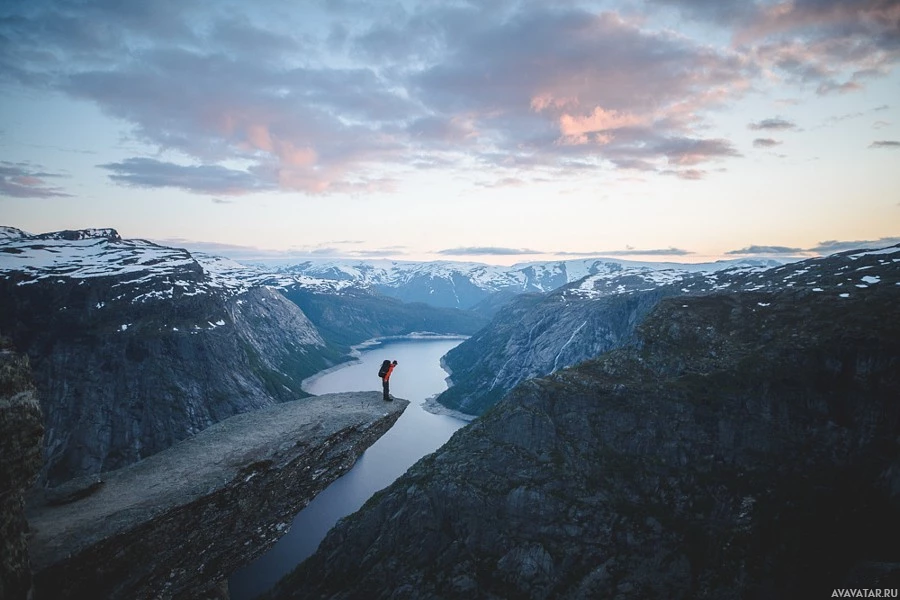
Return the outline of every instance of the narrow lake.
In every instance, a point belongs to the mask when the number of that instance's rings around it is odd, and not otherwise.
[[[357,510],[377,491],[389,485],[423,456],[439,448],[466,422],[449,416],[430,413],[421,408],[424,400],[445,390],[447,373],[440,367],[440,358],[465,338],[409,338],[383,342],[366,347],[360,352],[359,361],[307,380],[303,389],[312,394],[354,391],[381,391],[381,380],[376,376],[382,360],[390,359],[399,361],[390,379],[392,395],[409,400],[410,404],[392,428],[365,452],[350,471],[329,486],[295,517],[290,530],[269,551],[254,562],[235,572],[228,580],[231,600],[249,600],[269,589],[281,578],[314,552],[323,538],[339,519]]]

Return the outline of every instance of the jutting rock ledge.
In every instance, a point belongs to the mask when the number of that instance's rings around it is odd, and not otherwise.
[[[287,531],[294,514],[353,465],[358,456],[394,424],[408,404],[404,399],[386,404],[375,391],[317,396],[231,417],[166,450],[130,466],[95,477],[74,480],[54,489],[34,491],[27,500],[27,516],[32,532],[30,547],[36,598],[105,597],[152,598],[190,598],[217,593],[230,573],[259,555]]]

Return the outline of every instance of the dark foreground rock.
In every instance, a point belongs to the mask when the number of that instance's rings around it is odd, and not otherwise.
[[[7,600],[18,600],[28,598],[31,592],[32,578],[26,539],[28,528],[24,512],[24,492],[35,482],[42,463],[42,416],[32,381],[27,358],[12,351],[4,341],[0,339],[0,598]]]
[[[279,598],[459,598],[684,599],[827,598],[835,588],[899,588],[900,580],[900,285],[870,275],[866,285],[846,286],[840,296],[803,288],[663,299],[638,331],[638,343],[553,375],[520,384],[506,398],[331,531],[315,554],[279,585],[272,595]]]
[[[266,409],[231,417],[164,451],[125,468],[102,474],[102,480],[89,478],[73,480],[53,490],[36,489],[28,500],[28,517],[33,533],[30,545],[37,600],[72,598],[195,598],[220,592],[228,575],[266,550],[287,530],[294,514],[339,476],[351,468],[358,456],[392,426],[409,402],[384,403],[379,392],[325,395],[281,404]]]

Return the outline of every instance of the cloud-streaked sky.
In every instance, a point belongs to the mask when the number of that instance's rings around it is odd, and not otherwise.
[[[36,232],[67,228],[113,226],[124,236],[168,240],[235,253],[282,253],[506,262],[595,253],[696,261],[737,254],[820,252],[843,243],[895,239],[900,230],[900,0],[639,0],[599,2],[572,0],[397,1],[333,0],[239,2],[203,0],[6,0],[0,10],[0,223]]]

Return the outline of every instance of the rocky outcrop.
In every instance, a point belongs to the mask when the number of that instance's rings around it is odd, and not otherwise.
[[[518,385],[507,397],[332,530],[314,555],[278,586],[273,598],[717,598],[830,597],[835,587],[900,588],[900,558],[895,541],[900,522],[900,302],[895,253],[871,255],[880,273],[865,255],[828,263],[818,279],[853,280],[837,294],[827,280],[817,286],[783,285],[779,291],[717,292],[703,296],[662,299],[639,329],[636,343],[572,368]],[[802,277],[793,271],[780,273],[786,284]]]
[[[41,466],[42,417],[32,380],[27,358],[14,352],[6,340],[0,339],[0,599],[17,600],[31,597],[32,577],[26,540],[28,529],[24,511],[24,493],[35,481]]]
[[[660,299],[671,296],[707,294],[722,290],[773,291],[784,289],[804,289],[811,293],[832,294],[855,293],[883,276],[887,285],[892,285],[897,276],[890,257],[896,248],[871,252],[858,251],[774,267],[763,266],[725,269],[713,273],[676,271],[638,271],[623,269],[592,275],[552,292],[519,297],[508,305],[483,329],[449,352],[444,360],[452,376],[452,385],[437,398],[437,402],[451,409],[472,415],[481,415],[519,383],[592,358],[629,342],[635,329]]]
[[[35,598],[197,598],[215,594],[230,573],[262,553],[288,529],[294,515],[331,482],[350,469],[359,455],[392,426],[408,404],[404,399],[385,404],[378,392],[322,395],[231,417],[164,451],[125,468],[103,474],[102,479],[89,478],[74,480],[52,490],[34,489],[28,501],[28,518],[33,530],[30,547],[35,573]]]
[[[275,290],[242,283],[197,260],[188,252],[136,240],[122,240],[114,230],[86,230],[15,238],[0,244],[0,328],[30,358],[46,421],[45,462],[40,481],[54,486],[73,477],[116,469],[151,455],[230,416],[306,396],[300,385],[304,378],[346,359],[341,350],[326,342],[302,312]]]

